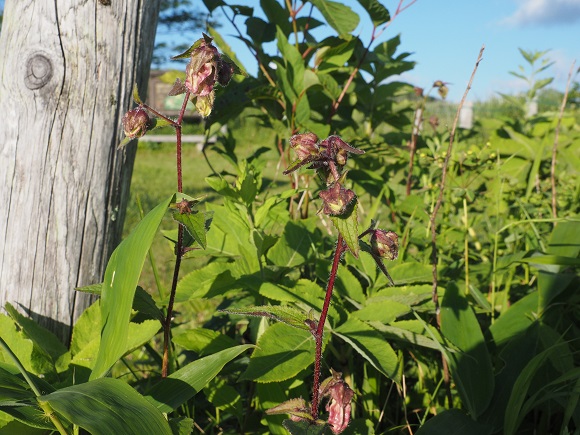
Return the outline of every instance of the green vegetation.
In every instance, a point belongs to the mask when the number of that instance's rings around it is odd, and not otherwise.
[[[426,92],[392,79],[414,65],[398,50],[400,39],[363,41],[351,33],[361,18],[345,5],[312,0],[326,22],[312,20],[305,11],[283,9],[278,2],[260,2],[268,21],[259,18],[252,9],[206,1],[210,14],[218,8],[237,26],[261,65],[258,77],[235,75],[229,83],[217,72],[230,65],[203,36],[185,56],[191,56],[188,76],[175,86],[201,110],[211,112],[202,126],[217,141],[202,148],[141,145],[137,154],[125,239],[109,261],[103,283],[82,290],[102,296],[76,323],[70,350],[8,305],[9,316],[1,316],[1,423],[13,432],[31,425],[30,433],[72,433],[80,427],[94,433],[134,433],[379,434],[395,432],[426,434],[455,433],[574,433],[580,426],[579,396],[580,172],[578,109],[573,103],[562,115],[553,107],[530,116],[522,109],[525,101],[548,94],[542,83],[529,82],[534,94],[477,105],[475,128],[450,134],[455,111],[442,102],[446,85],[438,80]],[[377,2],[362,2],[376,32],[405,8],[392,15]],[[208,29],[216,46],[235,62],[235,56],[215,29]],[[326,24],[336,35],[319,41],[309,31]],[[521,52],[532,65],[546,53]],[[183,171],[175,171],[175,151],[182,156]],[[278,53],[270,56],[263,47],[275,42]],[[136,95],[137,112],[150,110]],[[175,193],[176,172],[184,191]],[[179,135],[182,125],[165,120]],[[485,115],[492,108],[502,114]]]

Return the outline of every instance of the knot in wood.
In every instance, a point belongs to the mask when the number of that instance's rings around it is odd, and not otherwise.
[[[26,67],[26,74],[24,78],[24,81],[27,88],[33,90],[40,89],[48,83],[52,77],[53,73],[52,61],[45,54],[35,53],[27,60]]]

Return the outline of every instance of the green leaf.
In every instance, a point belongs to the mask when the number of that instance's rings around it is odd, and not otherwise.
[[[134,84],[133,91],[133,98],[136,104],[140,105],[143,104],[141,99],[139,95],[137,84]]]
[[[391,323],[398,317],[402,316],[411,312],[411,308],[407,305],[402,304],[391,300],[382,300],[370,303],[358,310],[351,313],[351,316],[364,321],[378,321],[382,323]]]
[[[323,304],[326,291],[316,283],[305,279],[301,279],[293,285],[285,286],[280,284],[276,284],[268,282],[264,282],[259,289],[260,294],[270,299],[282,302],[289,302],[297,305],[304,310],[314,310],[319,311]],[[338,320],[340,317],[335,307],[331,303],[328,314],[331,320]]]
[[[501,347],[518,335],[522,333],[536,322],[534,313],[538,310],[538,292],[533,292],[518,301],[514,304],[505,312],[490,326],[489,331],[496,346]]]
[[[183,302],[195,298],[209,298],[222,295],[229,291],[239,289],[239,285],[236,280],[231,271],[234,265],[230,263],[213,262],[184,276],[178,283],[176,293],[175,302]]]
[[[291,435],[320,435],[324,434],[327,428],[326,424],[311,424],[310,422],[302,420],[302,421],[297,422],[287,419],[283,421],[283,426],[289,431]]]
[[[185,349],[193,351],[202,356],[213,354],[228,348],[234,347],[237,343],[229,337],[217,331],[203,328],[198,328],[194,329],[189,329],[174,335],[172,341]]]
[[[76,287],[75,290],[81,292],[100,296],[102,291],[102,283],[96,283],[98,284],[93,284],[81,287]]]
[[[342,236],[352,254],[358,259],[359,248],[358,231],[358,221],[357,212],[358,204],[355,198],[353,206],[348,209],[344,215],[338,216],[329,216],[335,227]]]
[[[203,389],[222,369],[226,364],[248,349],[254,347],[253,345],[241,345],[221,351],[215,354],[194,361],[162,380],[149,391],[146,397],[159,411],[166,413],[171,412]]]
[[[194,421],[192,418],[182,417],[178,417],[176,418],[169,418],[169,422],[173,435],[189,435],[194,433]]]
[[[576,258],[568,257],[553,255],[538,255],[530,257],[524,258],[517,260],[517,261],[522,263],[537,264],[560,265],[565,266],[580,266],[580,258]]]
[[[483,413],[489,404],[494,390],[494,381],[491,361],[479,323],[472,309],[468,304],[465,297],[461,295],[458,288],[454,283],[450,283],[447,288],[441,306],[441,331],[445,338],[459,348],[461,352],[448,354],[450,369],[463,402],[472,417],[476,418]]]
[[[523,412],[522,408],[525,400],[528,396],[528,392],[534,380],[536,374],[539,370],[547,361],[550,356],[557,354],[566,343],[561,342],[556,344],[540,353],[531,359],[521,372],[516,381],[512,390],[508,404],[505,410],[505,417],[503,433],[507,435],[515,434],[527,412]]]
[[[366,298],[363,292],[361,284],[357,277],[346,267],[339,267],[337,275],[337,279],[335,287],[341,295],[348,297],[360,304],[364,303]]]
[[[398,262],[388,268],[393,279],[397,285],[412,283],[427,282],[433,279],[432,270],[432,266],[430,265],[419,263],[412,261],[406,261],[403,263]]]
[[[117,379],[107,378],[101,378],[90,382],[60,389],[48,395],[42,396],[37,400],[49,403],[53,409],[73,423],[85,429],[92,434],[97,435],[101,434],[105,435],[112,434],[141,435],[147,433],[164,434],[171,435],[171,430],[167,421],[161,412],[125,382]]]
[[[165,318],[164,314],[161,310],[156,304],[151,295],[142,288],[141,287],[137,287],[133,304],[133,309],[148,319],[155,319],[161,322],[164,322]]]
[[[436,341],[423,335],[424,333],[424,328],[423,324],[415,320],[409,320],[407,321],[395,322],[394,324],[386,325],[377,321],[369,321],[369,325],[381,332],[388,340],[393,340],[414,346],[420,346],[437,350],[441,350],[442,345]],[[433,335],[437,335],[437,331],[431,331]]]
[[[128,328],[133,301],[138,281],[144,262],[152,243],[153,238],[170,203],[174,201],[175,196],[173,195],[160,204],[143,218],[132,232],[113,252],[106,268],[101,299],[101,323],[102,331],[100,347],[91,377],[93,379],[104,376],[110,368],[126,351]]]
[[[45,362],[41,364],[47,368],[51,366],[51,372],[60,372],[66,370],[70,361],[70,355],[67,349],[57,337],[51,332],[41,326],[33,320],[24,316],[17,311],[10,303],[6,303],[5,309],[13,320],[16,322],[26,337],[32,341],[33,345],[33,350],[32,359],[45,359]],[[44,375],[48,374],[45,371]]]
[[[353,54],[357,41],[355,38],[348,41],[342,41],[336,37],[335,39],[341,41],[339,44],[319,50],[316,55],[315,63],[320,65],[317,72],[320,81],[325,87],[329,85],[328,81],[331,80],[336,83],[335,79],[331,76],[323,73],[335,70],[344,67]],[[333,98],[335,93],[332,91]]]
[[[216,382],[216,378],[204,389],[204,393],[207,398],[216,408],[225,412],[230,413],[238,417],[242,417],[243,413],[241,396],[236,389],[226,383],[227,381],[223,379]]]
[[[315,230],[316,221],[313,219],[306,221],[291,221],[287,222],[281,237],[276,243],[268,252],[267,256],[275,265],[290,268],[299,266],[308,261],[313,254],[312,248],[313,242],[312,234]]]
[[[292,378],[312,364],[314,360],[315,344],[310,332],[294,328],[283,323],[277,323],[270,326],[258,339],[257,348],[252,355],[247,370],[241,375],[240,380],[251,380],[262,383],[277,382]]]
[[[580,221],[565,221],[563,222],[559,222],[557,226],[553,229],[550,239],[549,245],[547,250],[549,254],[561,257],[567,257],[576,258],[580,253],[580,241],[577,236],[580,232]]]
[[[329,25],[344,39],[348,39],[350,35],[349,34],[355,30],[359,23],[359,16],[349,7],[343,4],[334,1],[326,0],[310,0],[320,11]]]
[[[184,226],[196,242],[205,250],[207,246],[206,235],[207,230],[206,225],[207,219],[206,214],[202,212],[184,213],[177,212],[173,214],[173,219],[184,225]]]
[[[295,328],[301,329],[309,331],[310,329],[305,322],[309,317],[304,312],[288,306],[279,306],[281,305],[269,306],[258,306],[246,308],[234,309],[228,309],[220,310],[218,311],[230,314],[244,315],[258,317],[266,317],[286,324]]]
[[[461,410],[454,409],[445,410],[427,421],[416,433],[416,435],[463,435],[467,434],[474,435],[489,435],[493,432],[493,428],[475,421]]]
[[[387,22],[391,20],[390,15],[388,10],[381,4],[379,0],[357,0],[365,9],[368,12],[375,27]]]
[[[286,71],[286,78],[289,84],[291,85],[295,95],[299,95],[303,91],[304,73],[305,72],[304,59],[294,44],[290,44],[286,36],[280,27],[277,27],[276,35],[278,48],[280,51],[284,60]],[[289,98],[292,102],[296,98]],[[290,95],[286,95],[287,99]]]
[[[331,332],[341,338],[348,343],[365,359],[380,372],[397,383],[401,382],[400,376],[401,364],[395,352],[380,333],[365,323],[353,317]]]

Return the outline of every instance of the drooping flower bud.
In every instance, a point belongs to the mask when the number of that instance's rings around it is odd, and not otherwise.
[[[235,70],[233,65],[227,62],[222,59],[220,59],[217,64],[218,65],[217,74],[217,80],[220,85],[224,87],[228,85],[233,75]]]
[[[326,406],[326,410],[329,412],[328,423],[331,427],[333,434],[340,434],[346,429],[350,421],[351,415],[351,404],[354,394],[353,390],[349,386],[342,378],[342,373],[331,370],[332,376],[321,383],[320,388],[320,393],[321,397],[330,396],[329,401]]]
[[[343,188],[339,183],[335,183],[326,190],[320,192],[319,196],[323,200],[324,206],[323,211],[325,214],[334,216],[343,214],[346,210],[348,206],[356,197],[355,193],[352,190]]]
[[[217,77],[217,62],[219,58],[219,54],[216,47],[203,41],[200,46],[194,49],[191,53],[191,57],[186,69],[186,75],[185,86],[191,92],[192,96],[206,96],[211,93],[215,84]]]
[[[123,126],[125,135],[130,138],[133,139],[141,137],[146,134],[150,125],[151,120],[145,109],[141,106],[130,110],[123,116],[122,121]]]
[[[399,247],[398,236],[395,232],[382,230],[378,229],[373,231],[370,240],[372,253],[381,258],[385,258],[389,260],[397,260]]]

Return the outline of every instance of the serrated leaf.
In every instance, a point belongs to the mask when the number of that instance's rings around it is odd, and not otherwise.
[[[246,308],[234,309],[218,310],[221,312],[232,314],[244,315],[258,317],[266,317],[286,324],[299,329],[310,330],[308,326],[304,323],[308,318],[306,314],[301,311],[291,307],[278,305],[276,306],[259,306]]]
[[[200,212],[186,213],[181,213],[177,212],[173,214],[173,219],[183,225],[193,238],[205,250],[207,246],[206,233],[206,218],[205,214]]]
[[[355,30],[359,23],[359,16],[349,7],[341,3],[335,1],[325,0],[310,0],[317,7],[324,17],[327,22],[342,38],[347,39],[350,33]]]
[[[359,248],[358,229],[358,219],[357,212],[358,204],[356,198],[355,198],[353,206],[349,208],[345,214],[340,216],[329,216],[335,227],[342,236],[352,254],[358,259]]]
[[[348,318],[350,319],[331,332],[340,337],[348,343],[365,359],[374,367],[386,376],[400,384],[400,362],[395,352],[385,340],[380,333],[362,321],[355,318]]]
[[[209,36],[205,34],[203,34],[203,38],[201,38],[195,41],[188,49],[181,53],[171,58],[173,60],[181,59],[185,59],[189,58],[192,52],[197,48],[201,46],[202,42],[206,41],[206,45],[207,44],[211,43],[213,39]]]
[[[178,283],[176,293],[175,302],[184,302],[190,299],[197,298],[209,298],[221,295],[231,290],[240,289],[240,284],[236,280],[232,274],[232,269],[236,266],[232,263],[227,264],[223,263],[213,262],[184,276]]]
[[[294,328],[282,323],[276,323],[269,327],[258,339],[257,348],[252,355],[247,370],[241,375],[240,380],[251,380],[262,383],[277,382],[292,378],[312,364],[314,360],[315,344],[310,332]]]
[[[375,26],[379,26],[384,23],[388,22],[390,19],[390,14],[388,10],[383,6],[379,0],[357,0],[365,9],[371,18],[372,21]]]
[[[151,295],[145,291],[142,287],[138,287],[136,291],[132,307],[139,313],[146,316],[146,318],[159,320],[160,322],[164,322],[165,318],[164,314],[159,308],[156,304]]]
[[[75,291],[92,294],[95,295],[100,295],[102,290],[102,283],[97,283],[99,284],[93,284],[81,287],[79,287],[75,288]]]
[[[172,341],[185,349],[193,351],[202,356],[216,353],[225,349],[233,347],[236,345],[235,340],[217,331],[203,328],[198,328],[187,330],[175,335],[174,336]]]
[[[313,424],[309,422],[304,420],[296,422],[292,420],[288,419],[283,421],[283,426],[289,431],[291,435],[321,435],[325,433],[327,426],[324,424]]]

